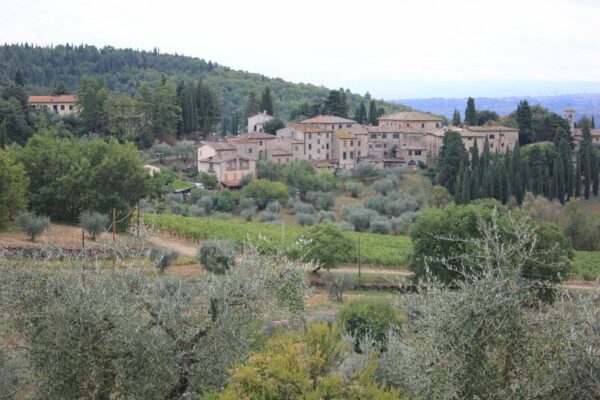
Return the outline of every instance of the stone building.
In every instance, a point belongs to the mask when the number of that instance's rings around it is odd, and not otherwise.
[[[69,115],[73,115],[78,113],[77,96],[75,95],[58,95],[56,96],[29,96],[28,101],[29,104],[32,109],[47,109],[57,114],[62,117]]]
[[[249,117],[248,118],[248,132],[264,132],[264,124],[274,118],[269,115],[265,111]]]

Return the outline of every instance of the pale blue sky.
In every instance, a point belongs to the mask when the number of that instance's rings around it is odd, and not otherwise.
[[[200,1],[162,0],[129,1],[123,0],[84,1],[69,0],[53,1],[31,0],[20,2],[0,0],[1,17],[0,40],[7,43],[26,42],[39,44],[78,43],[147,49],[158,47],[163,51],[201,57],[232,67],[297,82],[307,82],[336,88],[342,86],[361,93],[368,90],[377,97],[390,98],[466,96],[470,94],[484,96],[549,94],[571,92],[600,92],[600,84],[585,83],[600,80],[600,0],[411,0],[332,1],[320,0],[285,1],[265,0],[241,1],[222,0]],[[570,81],[585,82],[571,86]]]

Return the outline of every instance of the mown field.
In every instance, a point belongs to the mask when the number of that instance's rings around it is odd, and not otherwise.
[[[296,255],[298,241],[304,236],[308,228],[303,227],[234,220],[226,220],[186,217],[169,214],[147,214],[142,217],[145,224],[161,231],[180,235],[189,240],[202,240],[208,238],[221,238],[230,239],[241,245],[248,240],[254,245],[268,252],[274,252],[280,249],[292,256]],[[352,263],[356,261],[359,243],[362,263],[379,267],[394,268],[405,268],[412,248],[410,237],[371,234],[367,233],[348,232],[349,237],[354,241],[356,251],[346,255],[345,263]]]
[[[165,233],[180,235],[189,240],[202,240],[208,238],[224,238],[233,240],[240,245],[248,240],[255,245],[271,253],[282,248],[290,255],[294,256],[297,242],[305,235],[307,228],[303,227],[234,220],[226,220],[186,217],[168,214],[147,214],[143,216],[145,224],[160,230]],[[367,233],[348,232],[355,245],[357,251],[347,254],[346,263],[355,263],[358,250],[358,244],[360,239],[361,255],[361,260],[365,265],[369,265],[387,268],[407,268],[409,256],[412,250],[411,238],[404,236],[379,235]],[[596,279],[600,274],[600,252],[592,252],[576,251],[573,263],[573,278],[588,280]]]

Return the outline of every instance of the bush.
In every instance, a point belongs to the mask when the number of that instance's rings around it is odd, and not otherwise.
[[[356,176],[360,179],[364,181],[376,177],[380,175],[380,171],[372,164],[371,163],[363,162],[358,165],[355,171]]]
[[[281,209],[281,207],[280,203],[276,200],[267,204],[265,210],[274,214],[278,214]]]
[[[96,239],[97,234],[103,232],[109,224],[109,217],[105,215],[95,212],[84,211],[80,216],[80,227],[81,227],[92,236],[92,240]]]
[[[358,231],[364,231],[368,229],[372,219],[378,216],[377,212],[369,209],[358,206],[351,205],[344,207],[343,211],[342,211],[345,219],[349,222],[354,225],[354,229]]]
[[[345,231],[354,231],[355,229],[354,225],[347,221],[342,221],[337,224],[337,226],[341,229]]]
[[[169,206],[174,203],[179,204],[183,204],[183,198],[181,194],[175,193],[167,193],[165,197],[165,201]]]
[[[162,274],[179,256],[178,252],[174,251],[167,251],[162,249],[156,248],[152,248],[149,254],[149,257],[153,264],[155,268],[157,268]]]
[[[304,226],[310,226],[314,225],[315,221],[314,215],[305,213],[297,213],[296,216],[296,220],[299,225]]]
[[[275,214],[269,211],[264,211],[258,214],[258,221],[261,222],[268,222],[272,221],[277,220],[278,216]]]
[[[320,267],[329,269],[334,267],[348,257],[348,254],[354,250],[351,239],[344,233],[341,228],[333,224],[325,224],[312,227],[307,231],[305,238],[311,242],[307,245],[306,260],[311,261],[318,262]]]
[[[289,213],[295,214],[296,213],[313,214],[317,213],[313,205],[309,203],[307,203],[300,201],[295,201],[293,204],[292,208]]]
[[[346,192],[348,192],[352,197],[356,198],[360,196],[360,195],[364,190],[364,185],[359,182],[347,182],[344,187],[345,187]]]
[[[392,306],[388,303],[365,300],[361,300],[350,303],[342,308],[338,316],[346,332],[354,337],[355,341],[354,345],[355,351],[360,352],[360,343],[367,339],[372,339],[380,349],[385,349],[387,340],[387,334],[392,330],[398,332],[401,322]]]
[[[228,189],[224,189],[217,192],[213,197],[214,206],[214,210],[222,212],[226,212],[228,213],[234,211],[235,207],[235,197],[232,191]]]
[[[243,187],[247,185],[252,182],[253,178],[254,179],[252,174],[247,174],[243,176],[239,183],[239,187]]]
[[[35,215],[33,212],[22,212],[17,217],[17,222],[21,229],[25,232],[30,236],[31,241],[34,241],[36,236],[37,236],[44,232],[50,225],[50,221],[48,217]]]
[[[342,170],[338,172],[337,177],[339,181],[344,182],[345,182],[351,179],[353,175],[351,170]]]
[[[242,197],[253,198],[260,209],[264,209],[269,202],[276,200],[280,203],[285,202],[289,196],[287,186],[280,182],[275,182],[264,179],[258,179],[253,181],[241,190]]]
[[[192,205],[188,208],[188,212],[190,216],[195,217],[205,217],[206,215],[206,213],[204,209],[196,205]]]
[[[385,196],[386,195],[394,189],[395,183],[391,179],[387,178],[386,179],[382,179],[377,181],[373,184],[373,189],[381,194]]]
[[[230,213],[224,212],[215,212],[213,215],[213,217],[217,219],[228,220],[232,219],[232,215]]]
[[[213,273],[224,273],[235,264],[236,246],[233,241],[224,239],[207,239],[199,249],[197,257],[200,264]]]
[[[207,215],[212,211],[213,207],[213,200],[211,196],[204,196],[206,197],[202,197],[196,201],[196,206],[202,208]]]
[[[185,215],[186,206],[182,203],[172,202],[170,203],[168,203],[170,212],[177,215]]]
[[[308,192],[306,196],[306,200],[310,202],[317,210],[328,210],[333,207],[335,202],[333,194],[329,192],[317,191],[311,191],[313,192]]]
[[[411,223],[418,217],[418,213],[409,211],[405,213],[398,217],[391,217],[390,222],[391,229],[394,234],[406,233],[407,229],[405,228]]]
[[[240,214],[240,217],[246,221],[251,221],[254,216],[256,212],[256,208],[252,209],[247,209],[243,210]]]
[[[256,211],[257,207],[255,200],[252,198],[243,198],[239,200],[238,209],[240,212],[246,210],[251,210],[254,212]]]
[[[336,218],[336,216],[334,212],[321,210],[318,214],[318,219],[319,223],[335,222]]]
[[[390,221],[386,218],[382,217],[377,217],[379,218],[374,218],[370,223],[369,231],[372,233],[381,234],[389,234],[391,229]]]
[[[281,165],[271,160],[265,159],[259,159],[256,163],[256,173],[258,179],[266,179],[270,180],[275,181],[280,177],[281,171]]]
[[[218,186],[219,182],[215,174],[209,173],[203,171],[199,173],[197,180],[201,183],[203,184],[206,189],[214,189]]]

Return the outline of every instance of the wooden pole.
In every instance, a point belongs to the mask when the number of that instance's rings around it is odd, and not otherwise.
[[[138,238],[140,235],[140,202],[141,202],[140,198],[140,194],[138,192],[137,207],[137,224],[136,231]]]
[[[359,233],[358,240],[358,284],[361,285],[361,238]]]
[[[85,231],[86,230],[82,229],[82,248],[86,247],[85,246]]]
[[[112,219],[112,230],[113,232],[112,237],[114,243],[116,240],[116,210],[117,209],[113,208]]]

